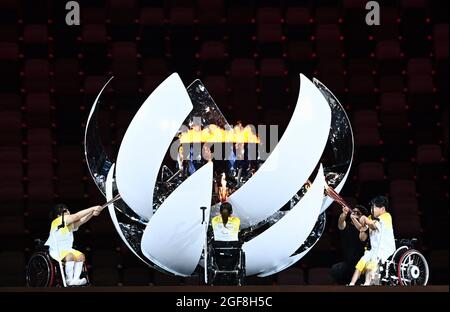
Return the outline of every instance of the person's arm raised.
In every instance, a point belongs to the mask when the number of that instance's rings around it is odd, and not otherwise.
[[[94,206],[80,211],[74,214],[67,215],[64,216],[64,220],[66,224],[66,226],[79,221],[84,217],[90,215],[88,214],[93,214],[95,210],[98,206]]]

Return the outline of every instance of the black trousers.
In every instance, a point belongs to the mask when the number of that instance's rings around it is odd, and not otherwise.
[[[331,268],[330,272],[333,279],[337,284],[341,285],[345,285],[349,283],[350,282],[355,269],[355,265],[347,262],[340,262],[335,264],[331,267]]]

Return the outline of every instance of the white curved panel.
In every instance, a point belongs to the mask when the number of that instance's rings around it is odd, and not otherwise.
[[[300,253],[300,254],[290,257],[287,258],[280,262],[280,264],[275,267],[269,269],[259,274],[258,273],[258,277],[264,277],[272,275],[284,270],[296,263],[298,261],[305,255],[310,251],[315,244],[314,242],[314,245]]]
[[[87,125],[89,124],[92,117],[96,109],[97,104],[100,97],[102,93],[111,80],[115,77],[113,75],[104,85],[98,94],[89,113],[88,118],[86,124]],[[85,143],[87,140],[86,135],[86,131],[85,134],[85,139],[84,137]]]
[[[149,219],[152,215],[153,190],[161,163],[179,127],[192,109],[192,104],[188,94],[178,74],[174,73],[158,86],[146,100],[134,117],[125,134],[121,144],[117,159],[116,172],[116,183],[123,200],[140,216]]]
[[[329,134],[331,121],[331,109],[319,89],[304,75],[300,74],[300,89],[296,107],[292,117],[281,139],[266,161],[261,166],[254,176],[229,197],[228,201],[233,204],[235,214],[241,218],[241,227],[244,228],[262,221],[277,211],[302,187],[318,163],[326,145]]]
[[[296,255],[289,257],[284,260],[277,266],[273,268],[269,269],[264,272],[260,274],[257,275],[260,277],[264,277],[275,274],[286,269],[291,266],[297,262],[307,254],[315,245],[320,239],[320,236],[311,246],[302,252]],[[321,212],[322,213],[328,206],[325,207],[325,201],[328,197],[324,197],[324,204],[322,205]],[[346,182],[345,181],[345,178],[344,178],[342,183]]]
[[[324,194],[325,179],[323,173],[323,169],[321,164],[317,175],[311,187],[300,201],[281,219],[265,231],[248,242],[243,245],[246,257],[246,274],[251,275],[265,272],[279,266],[291,255],[297,250],[309,235],[313,228],[319,215]]]
[[[207,207],[205,214],[205,222],[209,222],[209,217],[211,201],[211,195],[213,172],[213,164],[210,162],[202,167],[192,175],[179,186],[173,192],[163,203],[158,209],[148,223],[143,235],[141,243],[141,249],[144,255],[153,262],[164,269],[177,275],[186,276],[190,275],[195,269],[200,259],[205,240],[205,224],[201,225],[202,219],[202,211],[200,207]]]
[[[108,210],[112,221],[114,226],[120,237],[129,249],[142,261],[148,265],[150,264],[138,254],[136,253],[127,240],[123,234],[123,233],[118,222],[118,221],[115,210],[114,203],[108,205]],[[108,173],[105,184],[106,198],[107,201],[110,201],[113,197],[113,185],[112,187],[114,169],[116,164],[112,164],[112,165]]]

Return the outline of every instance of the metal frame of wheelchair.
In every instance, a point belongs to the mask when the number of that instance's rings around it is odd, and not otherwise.
[[[208,284],[213,285],[236,285],[240,286],[244,284],[245,280],[245,254],[241,247],[242,246],[212,246],[215,244],[211,242],[208,246],[207,268],[208,280]],[[234,266],[225,268],[222,261],[230,261],[233,252],[237,254],[237,258],[233,256]]]
[[[51,257],[48,250],[48,246],[43,245],[42,241],[37,240],[37,244],[36,251],[33,253],[28,261],[26,268],[26,283],[27,287],[74,287],[68,285],[67,286],[63,263],[56,260]],[[84,263],[82,275],[87,279],[87,283],[82,286],[87,286],[90,284],[87,272],[86,264]]]
[[[378,275],[379,284],[393,286],[423,286],[427,285],[429,277],[429,269],[428,264],[424,256],[417,250],[413,248],[413,243],[417,240],[413,239],[402,239],[397,241],[398,247],[394,253],[386,262],[379,265],[376,275]]]

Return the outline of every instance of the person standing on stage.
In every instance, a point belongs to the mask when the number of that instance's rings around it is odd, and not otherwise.
[[[363,216],[368,215],[368,211],[363,205],[357,205],[351,212],[348,207],[344,206],[338,220],[338,226],[340,238],[343,261],[335,264],[331,267],[331,273],[332,277],[337,284],[345,285],[351,278],[356,264],[363,254],[367,244],[367,234],[364,233],[366,229],[361,226],[359,219]]]

